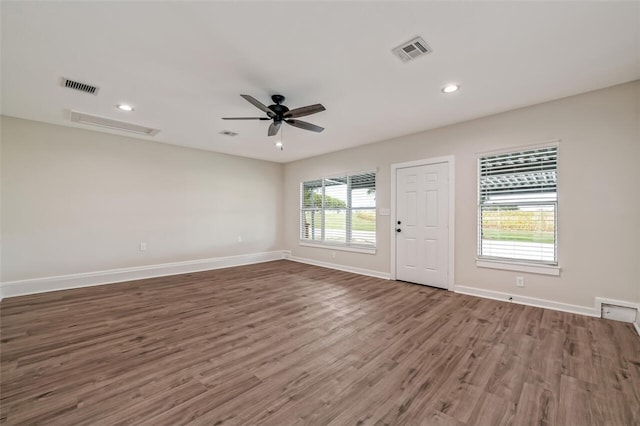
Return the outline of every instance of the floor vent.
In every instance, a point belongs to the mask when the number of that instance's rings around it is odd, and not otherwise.
[[[155,136],[161,130],[135,124],[114,120],[75,111],[71,111],[71,121],[74,122],[118,130],[131,133],[142,134],[151,136]]]
[[[629,323],[633,323],[636,319],[636,315],[637,309],[633,308],[609,304],[602,304],[602,318],[625,322]]]
[[[427,54],[432,52],[432,50],[424,40],[420,36],[413,39],[393,49],[392,48],[392,53],[398,57],[404,62],[410,61],[418,57],[423,56]]]
[[[99,89],[97,86],[68,79],[63,77],[62,80],[62,86],[68,88],[95,95],[97,95]]]

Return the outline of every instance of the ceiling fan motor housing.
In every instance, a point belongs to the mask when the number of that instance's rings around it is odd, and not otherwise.
[[[268,108],[273,111],[275,115],[274,120],[278,121],[282,121],[285,113],[289,111],[289,108],[281,104],[284,102],[285,98],[283,95],[276,94],[271,96],[272,100],[275,104],[269,106]]]

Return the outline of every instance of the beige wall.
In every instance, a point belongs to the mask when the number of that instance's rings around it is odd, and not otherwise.
[[[285,170],[285,244],[293,256],[390,273],[390,225],[388,216],[378,216],[378,252],[374,255],[338,251],[334,260],[330,250],[298,246],[299,183],[304,180],[346,171],[378,169],[376,194],[379,208],[390,207],[390,164],[448,155],[455,155],[455,284],[591,307],[595,296],[640,302],[640,162],[640,139],[638,121],[640,82],[635,82],[425,132],[287,164]],[[553,139],[561,139],[559,151],[559,214],[558,237],[561,277],[480,268],[476,267],[476,162],[478,153],[539,143]],[[525,275],[526,287],[522,289],[515,287],[515,275]]]
[[[254,253],[282,249],[283,165],[179,147],[152,142],[13,118],[1,117],[2,233],[2,282],[181,261]],[[147,252],[139,252],[139,242],[148,242]],[[244,239],[238,244],[238,236]]]
[[[640,143],[640,89],[636,88],[635,97],[636,121],[637,130],[636,131],[636,144],[639,145]],[[636,254],[636,260],[637,270],[635,278],[637,285],[637,301],[640,301],[640,241],[638,243]],[[636,224],[638,240],[640,239],[640,219]],[[640,329],[640,309],[636,316],[636,324],[638,325],[638,329]],[[636,154],[636,167],[640,168],[640,154]],[[640,182],[636,186],[636,194],[640,193]]]
[[[377,202],[380,208],[390,208],[390,164],[448,155],[455,156],[455,284],[592,307],[596,296],[640,303],[640,81],[510,112],[283,165],[172,146],[84,130],[5,117],[1,117],[1,192],[2,282],[8,281],[285,249],[291,250],[294,256],[386,273],[390,272],[390,217],[378,216],[378,249],[375,255],[338,251],[332,259],[330,250],[298,246],[299,181],[347,171],[378,170]],[[476,163],[477,153],[538,143],[560,138],[559,195],[559,255],[562,274],[558,277],[476,268]],[[516,274],[526,276],[526,287],[520,290],[514,284]],[[149,251],[139,252],[138,245],[147,241]]]

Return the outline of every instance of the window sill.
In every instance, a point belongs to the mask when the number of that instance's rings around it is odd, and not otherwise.
[[[486,268],[506,270],[523,272],[546,275],[559,276],[561,268],[557,266],[536,264],[532,263],[518,262],[500,261],[481,259],[476,259],[476,266]]]
[[[376,254],[376,248],[370,248],[354,247],[339,245],[335,245],[328,243],[312,243],[299,241],[299,245],[302,246],[326,249],[352,252],[368,254]]]

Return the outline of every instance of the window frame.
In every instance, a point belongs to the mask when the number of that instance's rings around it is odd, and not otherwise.
[[[299,189],[299,246],[305,246],[327,248],[334,250],[349,251],[370,254],[375,254],[377,249],[377,200],[374,201],[374,205],[370,207],[352,207],[352,179],[354,176],[367,175],[373,175],[374,187],[374,191],[377,187],[377,170],[369,170],[371,171],[349,172],[305,180],[300,182]],[[353,211],[371,211],[375,213],[374,229],[373,233],[374,245],[352,243]],[[325,206],[326,196],[326,190],[325,181],[332,179],[346,179],[346,186],[347,199],[345,208],[332,208]],[[345,210],[345,242],[327,240],[326,227],[326,210]],[[319,240],[303,238],[305,219],[306,212],[319,212],[321,224],[320,227],[321,236]],[[304,192],[305,184],[315,182],[320,180],[322,187],[322,202],[321,206],[306,207],[304,204]]]
[[[477,195],[476,208],[476,266],[486,268],[516,271],[556,276],[560,276],[560,261],[558,239],[559,186],[560,152],[560,139],[539,144],[516,147],[487,152],[478,153],[476,162],[477,172],[476,195]],[[556,148],[556,158],[555,171],[556,175],[555,190],[555,201],[516,202],[506,201],[502,203],[494,201],[491,205],[500,206],[527,205],[531,206],[542,205],[553,205],[554,209],[554,261],[534,260],[482,255],[482,207],[488,205],[481,202],[482,197],[481,180],[482,176],[481,169],[481,162],[483,158],[500,155],[513,154],[544,148]]]

